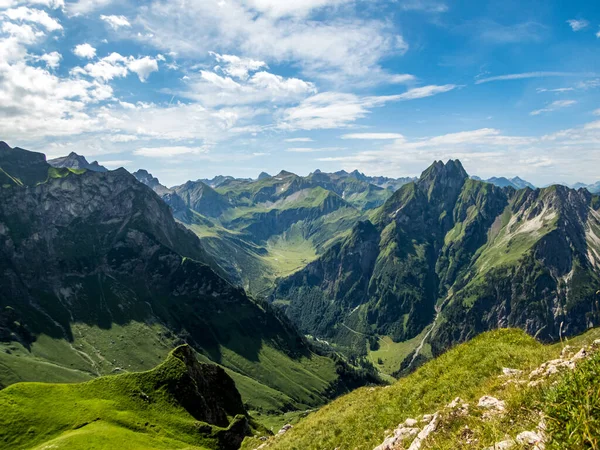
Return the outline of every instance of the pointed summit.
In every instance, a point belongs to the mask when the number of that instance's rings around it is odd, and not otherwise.
[[[294,176],[296,175],[292,173],[284,170],[283,170],[278,174],[275,176],[278,178],[282,178],[287,177]]]
[[[455,181],[465,182],[463,181],[469,177],[459,160],[450,160],[445,164],[441,161],[436,161],[422,173],[418,183],[428,185],[436,181]]]
[[[261,180],[263,179],[269,178],[273,177],[269,174],[265,172],[261,172],[258,177],[257,180]]]

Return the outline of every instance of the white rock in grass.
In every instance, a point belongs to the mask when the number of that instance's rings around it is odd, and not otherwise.
[[[408,450],[420,450],[422,444],[427,438],[427,437],[437,429],[439,422],[439,414],[437,411],[432,417],[430,422],[428,424],[418,435],[414,440],[410,446]]]
[[[485,449],[486,450],[507,450],[513,448],[516,444],[515,440],[510,439],[495,443],[494,445]]]

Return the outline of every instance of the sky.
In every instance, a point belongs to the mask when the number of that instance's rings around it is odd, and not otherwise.
[[[435,160],[460,159],[469,174],[481,176],[521,176],[537,185],[600,181],[600,7],[592,0],[294,0],[0,0],[0,141],[57,157],[75,151],[110,168],[147,169],[168,186],[222,174],[255,178],[262,170],[274,175],[283,169],[302,175],[314,171],[359,170],[369,175],[416,176]]]

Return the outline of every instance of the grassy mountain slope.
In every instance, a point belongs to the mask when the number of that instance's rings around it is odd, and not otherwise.
[[[0,358],[0,383],[6,385],[16,381],[75,381],[106,374],[150,369],[177,344],[188,342],[206,359],[220,364],[239,376],[244,399],[250,408],[271,412],[318,405],[350,387],[338,372],[344,364],[313,353],[302,337],[267,305],[256,302],[216,273],[220,268],[208,254],[195,235],[174,221],[168,206],[154,193],[124,170],[103,173],[86,172],[79,175],[69,172],[63,177],[49,179],[32,187],[13,186],[0,189],[0,271],[4,280],[0,285],[0,341],[4,352]],[[20,159],[40,158],[23,150],[12,150]]]
[[[189,347],[183,346],[174,350],[163,363],[148,372],[124,374],[101,378],[81,384],[60,384],[22,383],[11,386],[0,392],[0,408],[4,412],[0,418],[0,445],[4,448],[131,448],[164,449],[169,448],[236,449],[250,429],[250,423],[232,379],[218,366],[197,363],[193,352]]]
[[[485,448],[505,439],[505,434],[530,429],[532,419],[528,414],[533,408],[534,400],[539,399],[550,406],[550,402],[544,399],[545,387],[528,389],[514,384],[505,384],[506,378],[499,377],[505,367],[522,370],[528,373],[543,362],[558,357],[563,347],[559,344],[544,346],[519,330],[497,330],[479,336],[467,343],[459,345],[441,356],[425,364],[414,373],[400,380],[391,386],[380,388],[362,388],[338,399],[309,416],[284,435],[269,441],[266,449],[326,449],[337,448],[372,449],[381,443],[388,433],[408,418],[417,418],[440,410],[457,396],[472,405],[483,395],[492,395],[507,400],[512,415],[507,416],[505,421],[480,422],[480,416],[475,416],[472,422],[462,422],[456,427],[421,448],[447,449],[454,448]],[[600,336],[600,332],[596,329],[568,342],[575,347],[590,343]],[[461,435],[467,423],[471,426],[470,444]],[[584,399],[580,394],[567,399],[573,404]],[[254,448],[254,443],[249,439],[243,448]],[[582,414],[585,410],[585,406],[579,404],[576,409]],[[540,418],[537,414],[534,419],[536,425]],[[597,371],[593,381],[598,382]],[[571,391],[579,389],[572,386]],[[578,446],[570,448],[585,448]]]

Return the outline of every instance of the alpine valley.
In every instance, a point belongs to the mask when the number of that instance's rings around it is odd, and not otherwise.
[[[564,444],[557,423],[572,423],[553,408],[562,394],[574,402],[589,395],[569,380],[598,380],[597,327],[600,320],[600,199],[593,186],[536,188],[522,178],[470,178],[459,160],[436,161],[417,178],[370,177],[358,171],[327,173],[317,170],[304,177],[285,171],[248,180],[225,176],[168,187],[146,170],[110,170],[75,153],[47,161],[45,155],[1,143],[0,151],[0,448],[72,449],[83,448],[163,449],[362,448],[415,448],[492,448],[502,435],[521,435],[542,412],[557,419],[547,429],[556,431],[557,448],[598,448]],[[459,394],[469,403],[494,389],[507,400],[511,417],[455,415],[457,404],[439,409]],[[586,426],[597,427],[597,401],[586,410]],[[558,342],[568,339],[583,349],[577,354]],[[551,362],[555,369],[532,384]],[[513,383],[498,382],[498,375],[513,377]],[[529,380],[518,379],[524,371],[533,371]]]

